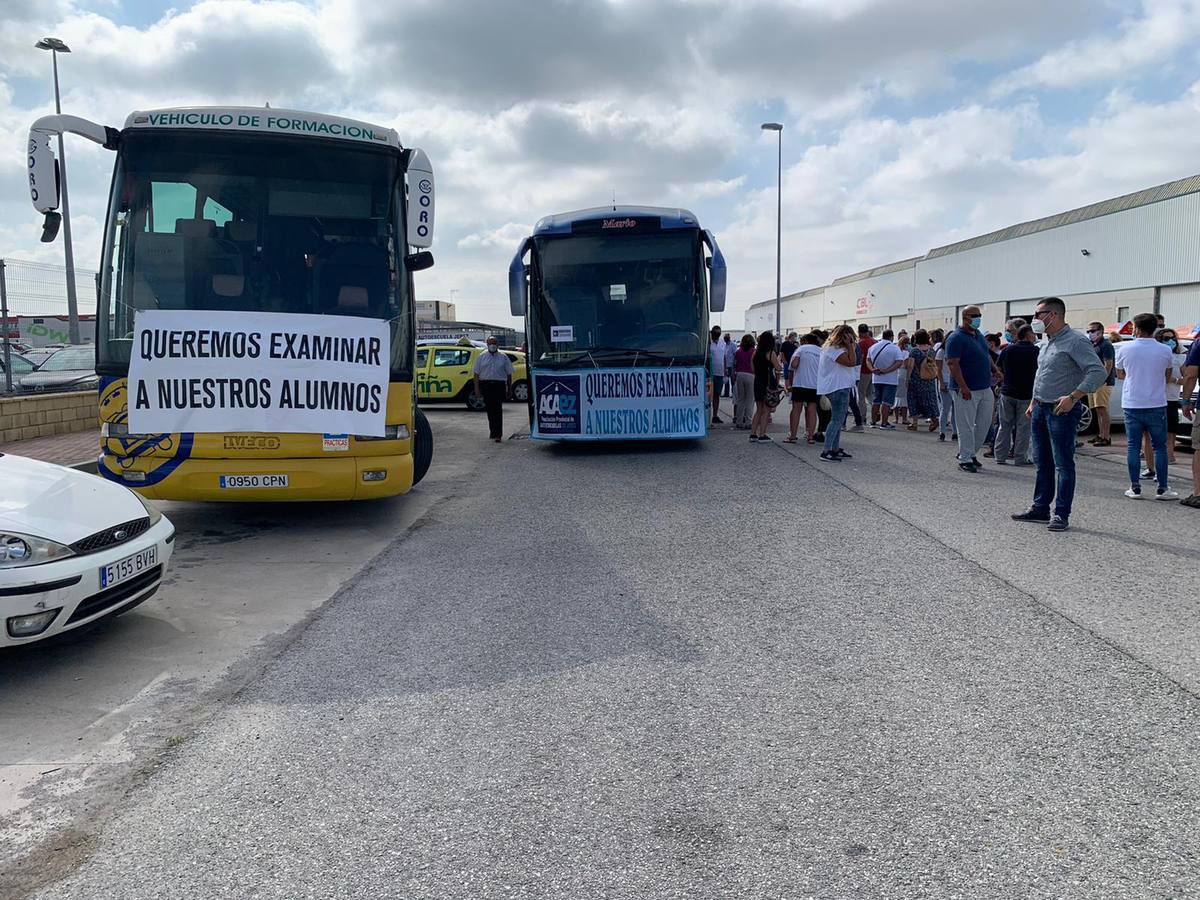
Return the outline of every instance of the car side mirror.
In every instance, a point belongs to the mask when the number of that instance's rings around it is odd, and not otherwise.
[[[45,216],[41,238],[41,242],[48,243],[54,242],[58,234],[62,219],[61,214],[56,212],[47,212]]]
[[[405,260],[407,269],[412,272],[421,271],[430,268],[434,265],[434,257],[430,251],[421,251],[406,255]]]

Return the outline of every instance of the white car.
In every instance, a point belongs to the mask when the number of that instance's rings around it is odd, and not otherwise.
[[[80,471],[11,454],[0,454],[0,593],[0,648],[33,642],[130,610],[151,596],[160,585],[172,551],[176,531],[170,521],[152,505],[127,488]]]

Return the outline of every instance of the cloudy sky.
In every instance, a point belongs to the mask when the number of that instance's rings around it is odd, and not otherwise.
[[[31,47],[43,35],[58,35],[75,50],[61,59],[64,111],[119,126],[132,109],[204,104],[263,105],[338,113],[396,127],[404,144],[426,149],[440,178],[435,268],[418,276],[421,297],[456,300],[460,316],[507,324],[506,268],[517,242],[540,215],[611,202],[687,206],[718,236],[731,269],[728,325],[740,326],[746,305],[774,295],[776,139],[759,131],[762,121],[783,121],[783,291],[789,292],[992,229],[1200,172],[1200,0],[452,0],[180,1],[176,6],[145,0],[2,0],[0,7],[0,256],[58,262],[62,244],[39,245],[40,225],[25,192],[23,145],[29,122],[53,107],[49,55]],[[77,261],[96,263],[112,155],[80,139],[70,139],[69,158]]]

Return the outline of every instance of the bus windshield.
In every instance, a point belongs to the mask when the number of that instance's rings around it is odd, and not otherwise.
[[[702,272],[703,256],[698,230],[680,229],[645,235],[579,235],[538,237],[534,243],[529,321],[532,358],[542,365],[663,365],[672,360],[678,364],[703,362],[705,347],[701,334],[705,312],[705,279]]]
[[[136,309],[225,310],[324,314],[388,319],[392,324],[392,370],[394,379],[411,373],[411,306],[403,267],[402,174],[398,151],[333,141],[194,132],[125,133],[117,162],[102,273],[98,322],[99,370],[103,375],[126,373]]]

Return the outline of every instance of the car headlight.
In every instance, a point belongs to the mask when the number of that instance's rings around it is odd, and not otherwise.
[[[152,527],[162,519],[163,514],[159,509],[140,495],[134,493],[145,509],[150,519],[150,527]]]
[[[0,568],[13,568],[37,565],[66,558],[74,555],[73,551],[65,545],[46,539],[30,535],[10,532],[0,532]]]

